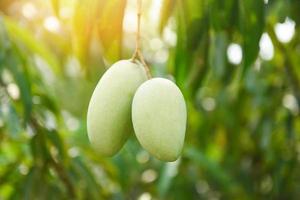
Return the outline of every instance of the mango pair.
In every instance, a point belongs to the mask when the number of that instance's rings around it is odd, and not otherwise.
[[[187,116],[186,107],[183,95],[179,89],[172,81],[161,78],[154,78],[147,80],[146,72],[144,68],[140,63],[129,60],[121,60],[112,65],[101,78],[94,91],[89,104],[87,116],[87,127],[89,140],[96,151],[102,155],[111,156],[117,153],[122,147],[132,132],[134,132],[142,147],[155,157],[163,161],[174,161],[180,156],[183,146],[186,128],[186,120]]]

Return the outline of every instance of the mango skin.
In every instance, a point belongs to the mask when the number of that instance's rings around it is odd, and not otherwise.
[[[164,161],[175,161],[180,155],[183,147],[186,128],[187,114],[185,100],[180,90],[172,81],[162,78],[153,78],[143,83],[138,89],[133,99],[132,110],[132,118],[134,130],[137,138],[141,145],[151,154],[158,159]]]
[[[147,78],[146,72],[142,65],[133,62],[129,60],[121,60],[112,65],[103,75],[97,85],[92,95],[89,105],[87,115],[87,126],[88,136],[92,146],[96,151],[98,153],[105,156],[111,156],[117,153],[122,147],[133,130],[131,119],[131,106],[133,97],[137,89]]]

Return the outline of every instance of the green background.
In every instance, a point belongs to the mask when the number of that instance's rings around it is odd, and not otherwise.
[[[48,0],[0,0],[0,199],[138,199],[142,200],[157,199],[297,199],[300,195],[300,125],[299,114],[300,92],[300,0],[160,0],[144,0],[142,12],[142,50],[154,76],[172,79],[181,89],[185,97],[188,109],[188,119],[184,150],[177,162],[165,163],[155,159],[141,148],[133,133],[131,138],[117,155],[111,158],[99,156],[91,149],[86,133],[86,111],[92,92],[100,77],[111,64],[120,59],[130,59],[135,47],[135,35],[134,30],[136,6],[136,0]],[[266,35],[274,52],[270,58],[262,55],[261,35]],[[289,42],[282,40],[276,28],[287,23],[293,24],[291,29],[284,29],[285,34],[295,33]],[[228,49],[234,43],[242,55],[230,53]]]

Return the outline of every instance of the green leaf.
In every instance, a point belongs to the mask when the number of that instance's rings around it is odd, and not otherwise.
[[[63,160],[65,156],[65,154],[64,145],[62,140],[57,131],[54,130],[52,131],[47,132],[47,136],[51,142],[55,147],[58,151],[58,153],[59,157]]]
[[[209,52],[209,60],[210,66],[213,71],[213,72],[216,77],[214,78],[220,79],[225,74],[226,70],[226,54],[227,40],[227,36],[225,32],[221,32],[217,33],[212,33],[211,36],[211,40]]]
[[[14,107],[11,105],[9,105],[9,110],[6,117],[7,119],[7,125],[8,130],[12,137],[12,138],[16,138],[18,137],[21,130],[21,128],[20,124],[21,124],[16,111]]]
[[[90,170],[82,161],[80,158],[77,157],[72,160],[72,164],[76,172],[80,175],[80,179],[86,184],[87,190],[86,192],[89,192],[91,196],[95,199],[99,198],[104,195],[103,194],[102,192],[101,194],[102,188],[99,188],[99,186],[96,181],[94,176]]]
[[[299,25],[300,21],[300,17],[299,13],[300,7],[300,1],[296,0],[291,0],[291,15],[293,20],[295,20],[296,24]]]
[[[107,0],[103,3],[102,7],[102,11],[100,15],[100,18],[98,26],[97,26],[100,39],[101,43],[102,43],[104,55],[108,60],[113,61],[117,61],[121,57],[122,36],[123,18],[127,0]]]
[[[24,59],[25,59],[16,46],[13,46],[12,48],[7,55],[6,60],[7,68],[12,74],[14,79],[18,86],[20,90],[21,95],[21,99],[23,103],[24,115],[24,122],[28,121],[32,108],[32,100],[31,89],[30,78],[27,69],[27,64]]]
[[[52,7],[54,12],[56,16],[59,16],[60,2],[60,0],[51,0]]]
[[[36,167],[32,167],[29,172],[26,176],[24,180],[22,186],[23,184],[22,190],[23,190],[22,194],[23,192],[22,198],[26,199],[24,200],[29,200],[34,198],[36,187],[35,187],[37,183],[38,180],[37,180],[40,173],[39,174],[39,169]]]
[[[11,176],[14,175],[14,171],[17,171],[17,167],[21,164],[17,161],[10,163],[6,163],[5,168],[4,166],[1,170],[0,179],[0,186],[2,186],[2,185],[7,183],[10,179]]]
[[[3,66],[6,53],[7,49],[9,49],[10,45],[10,41],[9,41],[3,20],[3,19],[0,15],[0,69]]]
[[[12,41],[17,42],[25,46],[32,54],[36,54],[42,57],[49,65],[53,70],[54,72],[59,73],[60,71],[59,63],[57,59],[47,47],[43,45],[43,42],[37,40],[29,30],[19,25],[13,20],[7,17],[4,17],[4,23],[8,33],[9,37]]]
[[[97,19],[102,10],[101,9],[103,5],[103,0],[77,0],[76,3],[73,17],[72,18],[72,45],[74,53],[83,64],[87,64],[87,58],[89,54],[90,40],[91,42],[92,33],[94,29]]]
[[[227,1],[212,0],[211,4],[210,5],[210,14],[211,24],[215,31],[220,31],[228,28],[232,25],[234,24],[234,23],[237,19],[237,17],[232,17],[237,14],[236,10],[234,10],[236,2],[236,0],[225,0]]]
[[[174,74],[176,81],[176,83],[180,86],[178,87],[182,87],[184,86],[184,82],[187,73],[186,66],[187,65],[189,56],[187,50],[187,20],[184,14],[184,10],[182,6],[182,1],[178,1],[177,21],[178,25],[177,30],[177,43],[175,51],[174,60]]]
[[[89,55],[90,43],[93,35],[93,31],[97,30],[99,38],[101,42],[103,49],[103,53],[106,58],[110,61],[115,61],[121,58],[122,35],[123,19],[127,0],[104,0],[98,1],[94,0],[82,1],[78,0],[73,17],[73,45],[74,51],[76,55],[82,63],[86,64],[88,55]]]
[[[203,169],[207,172],[209,176],[219,183],[223,187],[227,190],[234,185],[233,184],[231,178],[218,164],[208,158],[197,149],[193,147],[188,147],[190,148],[186,148],[186,150],[183,155],[192,160]]]
[[[162,6],[160,13],[160,18],[159,31],[161,34],[168,21],[173,12],[174,8],[175,8],[176,0],[164,0]]]
[[[171,187],[172,181],[173,180],[175,176],[179,166],[180,160],[178,160],[174,162],[171,162],[164,164],[163,168],[162,168],[160,177],[157,187],[158,185],[158,189],[160,197],[165,197],[170,187]]]
[[[190,53],[192,53],[196,51],[204,37],[208,32],[209,25],[208,22],[208,18],[206,17],[204,18],[196,18],[192,20],[191,21],[188,25],[187,34],[187,48]]]
[[[176,83],[182,88],[190,83],[186,84],[186,80],[189,78],[190,74],[193,70],[193,66],[195,59],[199,59],[197,56],[198,47],[205,42],[206,35],[208,31],[209,25],[208,23],[207,12],[205,12],[204,2],[198,3],[190,0],[186,1],[178,0],[177,3],[177,43],[175,51],[174,60],[175,69],[174,70],[174,74],[176,79]],[[198,62],[196,65],[198,66]]]
[[[243,37],[242,50],[243,48],[243,63],[244,67],[243,71],[244,71],[254,62],[257,57],[259,50],[259,42],[264,29],[265,21],[265,8],[264,1],[262,0],[257,1],[247,0],[241,0],[239,9],[240,15],[240,25],[241,33]]]

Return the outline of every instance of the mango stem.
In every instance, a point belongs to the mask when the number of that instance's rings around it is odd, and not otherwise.
[[[136,40],[136,46],[135,51],[131,59],[132,61],[136,61],[134,60],[139,59],[144,66],[145,68],[148,79],[152,78],[151,77],[150,67],[147,64],[141,51],[141,42],[140,31],[141,17],[142,11],[141,13],[142,5],[142,0],[137,0],[137,23]]]

